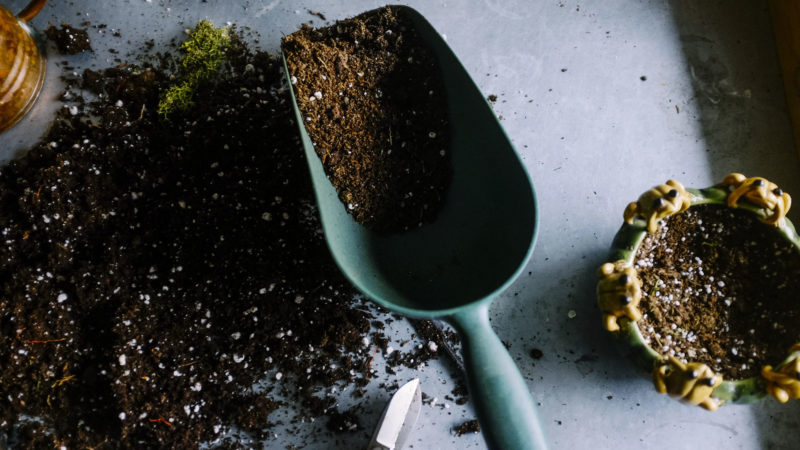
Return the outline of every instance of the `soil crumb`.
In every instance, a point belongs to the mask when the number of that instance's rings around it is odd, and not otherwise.
[[[44,32],[48,38],[56,44],[58,51],[62,54],[71,55],[86,51],[92,51],[88,33],[86,29],[75,28],[63,22],[60,29],[51,24]]]
[[[461,424],[454,428],[456,436],[460,436],[471,433],[479,433],[481,430],[480,425],[477,419],[473,419],[465,422]]]
[[[326,21],[327,20],[325,15],[322,13],[318,11],[310,10],[310,9],[306,11],[309,13],[309,14],[317,17],[324,21]]]

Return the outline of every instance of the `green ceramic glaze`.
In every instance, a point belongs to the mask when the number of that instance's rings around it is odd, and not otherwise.
[[[652,373],[655,364],[662,360],[661,356],[645,342],[636,323],[623,317],[619,322],[620,330],[614,334],[623,354],[635,362],[640,368],[648,373]],[[712,397],[720,401],[720,404],[731,403],[744,404],[753,402],[766,396],[766,382],[761,376],[739,380],[725,380],[713,390]],[[647,233],[646,222],[638,217],[632,224],[624,223],[615,236],[612,244],[608,262],[623,260],[632,265],[636,251]],[[727,205],[728,191],[719,187],[712,187],[704,189],[685,189],[692,196],[691,205],[716,204]],[[800,239],[793,224],[787,218],[785,227],[778,228],[779,232],[800,251]],[[745,200],[740,200],[738,209],[745,209],[762,218],[767,216],[763,209]],[[790,355],[780,364],[783,365],[797,355]]]

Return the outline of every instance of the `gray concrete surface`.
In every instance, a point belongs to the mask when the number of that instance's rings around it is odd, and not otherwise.
[[[602,263],[627,203],[652,186],[673,177],[692,187],[708,187],[733,170],[766,177],[800,196],[800,163],[792,139],[768,12],[763,2],[666,0],[551,1],[497,0],[420,0],[404,2],[418,9],[445,37],[486,95],[497,94],[496,111],[533,177],[540,204],[540,234],[527,272],[492,305],[493,325],[529,382],[546,433],[554,449],[798,448],[793,436],[800,423],[800,402],[781,405],[770,399],[748,406],[726,406],[713,413],[683,405],[655,392],[649,380],[618,355],[601,326],[594,296],[594,270]],[[323,24],[307,10],[320,11],[333,21],[382,5],[376,1],[352,0],[345,2],[266,0],[196,2],[189,0],[52,1],[33,23],[40,28],[63,21],[76,25],[86,19],[121,31],[123,40],[92,36],[95,54],[50,58],[51,72],[43,99],[19,127],[0,137],[0,160],[7,159],[38,137],[58,105],[55,62],[66,59],[78,67],[106,67],[113,63],[112,45],[123,55],[150,39],[163,44],[202,18],[250,27],[259,34],[260,48],[276,52],[280,38],[308,20]],[[455,384],[448,365],[436,361],[418,371],[399,372],[398,383],[419,375],[425,393],[440,400],[425,407],[410,442],[413,448],[485,448],[480,436],[455,437],[450,429],[474,415],[470,408],[443,403]],[[267,448],[283,448],[291,443],[309,448],[362,448],[387,398],[375,381],[362,401],[364,430],[332,439],[319,432],[324,425],[312,422],[300,438],[278,429]],[[412,331],[403,320],[392,325],[398,343]],[[539,361],[527,356],[534,346],[545,354]],[[24,0],[3,0],[12,9],[20,9]],[[342,405],[356,401],[346,392],[341,393]],[[796,223],[800,217],[797,207],[789,215]]]

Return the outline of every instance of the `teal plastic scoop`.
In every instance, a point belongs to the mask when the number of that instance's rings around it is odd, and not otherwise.
[[[464,68],[436,30],[416,11],[407,7],[396,7],[405,10],[420,35],[437,57],[445,85],[452,139],[450,149],[454,173],[443,207],[435,222],[411,231],[389,235],[377,234],[356,223],[346,211],[329,180],[307,134],[293,93],[294,107],[316,195],[325,236],[336,263],[353,284],[368,297],[384,307],[412,317],[446,319],[458,330],[463,340],[463,354],[469,388],[485,439],[491,449],[545,449],[546,445],[530,392],[517,367],[489,323],[489,308],[491,301],[516,278],[530,258],[537,228],[536,201],[531,182],[514,149],[484,97]]]

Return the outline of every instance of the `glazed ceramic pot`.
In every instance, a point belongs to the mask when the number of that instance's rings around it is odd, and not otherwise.
[[[644,293],[634,260],[637,252],[648,234],[657,232],[662,219],[700,205],[715,204],[748,211],[775,230],[800,253],[800,240],[793,225],[785,216],[791,205],[791,197],[772,183],[760,177],[748,178],[740,174],[730,174],[720,184],[704,189],[685,188],[677,181],[671,180],[642,194],[637,201],[629,204],[623,215],[625,221],[613,240],[608,261],[598,271],[599,282],[597,288],[598,304],[603,314],[602,321],[604,328],[616,338],[624,354],[650,375],[657,391],[668,394],[687,403],[713,410],[726,403],[750,403],[770,394],[782,403],[792,398],[800,398],[800,343],[787,348],[785,360],[775,362],[775,367],[764,365],[757,376],[741,379],[724,379],[707,365],[687,358],[680,359],[674,355],[664,355],[649,345],[640,328],[642,313],[639,308],[642,297],[652,293]]]

